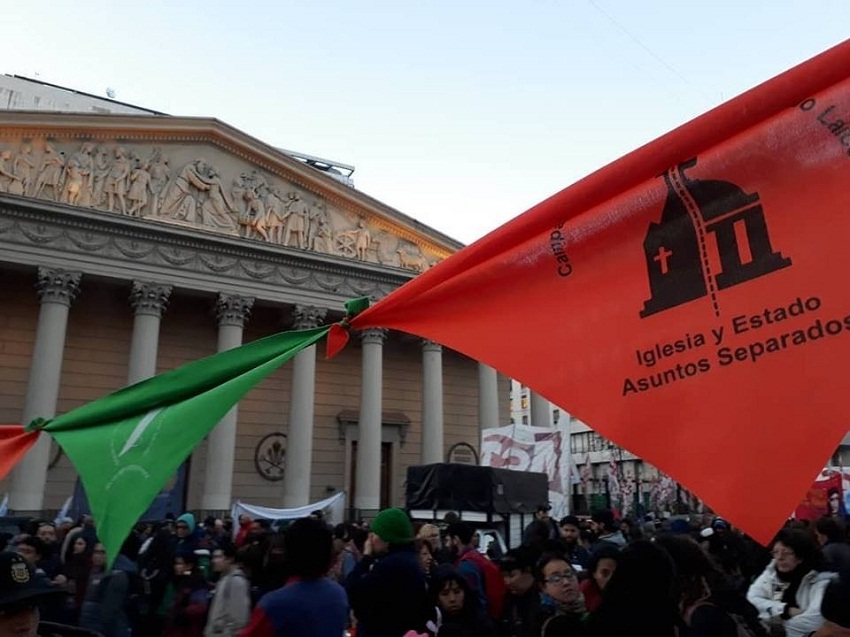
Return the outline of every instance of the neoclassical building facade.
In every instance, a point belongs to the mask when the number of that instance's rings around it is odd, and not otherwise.
[[[343,302],[358,295],[379,299],[462,247],[456,241],[260,141],[214,119],[159,116],[0,111],[0,422],[20,423],[66,411],[124,386],[177,366],[279,331],[313,326],[341,318]],[[225,511],[235,499],[271,507],[301,506],[345,490],[349,505],[363,515],[401,501],[407,465],[445,460],[455,445],[478,447],[480,428],[507,423],[509,382],[491,369],[454,352],[406,334],[374,330],[360,334],[337,358],[325,360],[322,345],[304,351],[253,390],[192,454],[178,476],[183,508],[207,512]],[[75,489],[76,472],[58,448],[45,436],[0,486],[9,496],[9,510],[27,513],[58,509]]]

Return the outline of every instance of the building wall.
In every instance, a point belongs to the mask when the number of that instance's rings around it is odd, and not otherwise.
[[[33,287],[34,277],[17,272],[7,272],[0,269],[0,289],[2,289],[2,303],[0,303],[0,423],[16,424],[20,422],[23,407],[38,316],[38,299]],[[0,493],[7,493],[10,481],[7,477],[0,485]]]
[[[133,317],[129,302],[130,282],[110,282],[83,277],[80,293],[70,310],[58,408],[60,414],[126,385]],[[314,502],[346,487],[346,445],[341,441],[337,417],[342,410],[359,410],[360,382],[360,341],[354,337],[347,348],[332,360],[325,360],[323,343],[318,344],[311,495]],[[232,498],[267,506],[281,506],[283,483],[268,481],[256,472],[253,452],[263,436],[276,431],[287,433],[292,372],[291,361],[263,381],[239,405]],[[33,270],[14,271],[0,267],[4,303],[0,305],[0,422],[17,423],[22,412],[38,316],[39,305]],[[390,334],[384,347],[384,410],[404,413],[411,421],[404,444],[395,446],[391,491],[394,504],[402,504],[406,467],[420,462],[421,447],[422,353],[419,339],[396,333]],[[158,365],[158,373],[216,352],[217,328],[211,298],[198,297],[179,289],[174,291],[161,323]],[[457,441],[479,446],[477,413],[478,383],[477,362],[444,349],[444,453]],[[243,341],[248,342],[290,327],[289,307],[257,306],[246,326]],[[57,510],[73,491],[77,473],[64,456],[49,472],[45,507]],[[188,494],[188,508],[199,509],[206,469],[206,441],[192,453]],[[507,415],[507,391],[499,408]],[[2,494],[9,484],[0,484]]]

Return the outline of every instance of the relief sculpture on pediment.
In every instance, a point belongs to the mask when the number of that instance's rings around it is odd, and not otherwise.
[[[215,147],[166,143],[156,146],[122,140],[69,142],[37,137],[4,142],[0,130],[0,193],[29,197],[251,239],[277,245],[420,272],[431,266],[421,247],[372,226],[367,217],[334,208],[322,197],[269,172],[261,171]]]

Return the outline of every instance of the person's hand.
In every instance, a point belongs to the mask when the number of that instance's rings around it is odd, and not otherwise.
[[[364,544],[363,555],[366,556],[370,556],[374,553],[373,552],[371,537],[369,537]]]
[[[791,607],[788,609],[788,613],[789,617],[794,617],[801,614],[803,611],[800,609],[796,607]]]
[[[68,580],[67,579],[64,575],[60,574],[59,573],[52,581],[52,583],[58,586],[62,586],[66,584],[67,584]]]

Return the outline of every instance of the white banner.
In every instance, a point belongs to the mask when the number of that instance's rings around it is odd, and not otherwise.
[[[307,517],[313,512],[319,510],[323,511],[325,521],[333,525],[343,522],[345,518],[345,508],[346,500],[344,491],[326,499],[303,507],[284,509],[279,509],[247,504],[237,500],[232,506],[231,515],[234,521],[234,533],[238,532],[238,519],[240,515],[247,514],[253,518],[272,521],[294,520]]]
[[[557,519],[569,514],[573,479],[569,435],[570,416],[563,413],[556,428],[535,427],[524,425],[516,425],[482,430],[481,465],[520,471],[529,471],[545,473],[549,478],[549,501],[552,506],[551,516]]]

